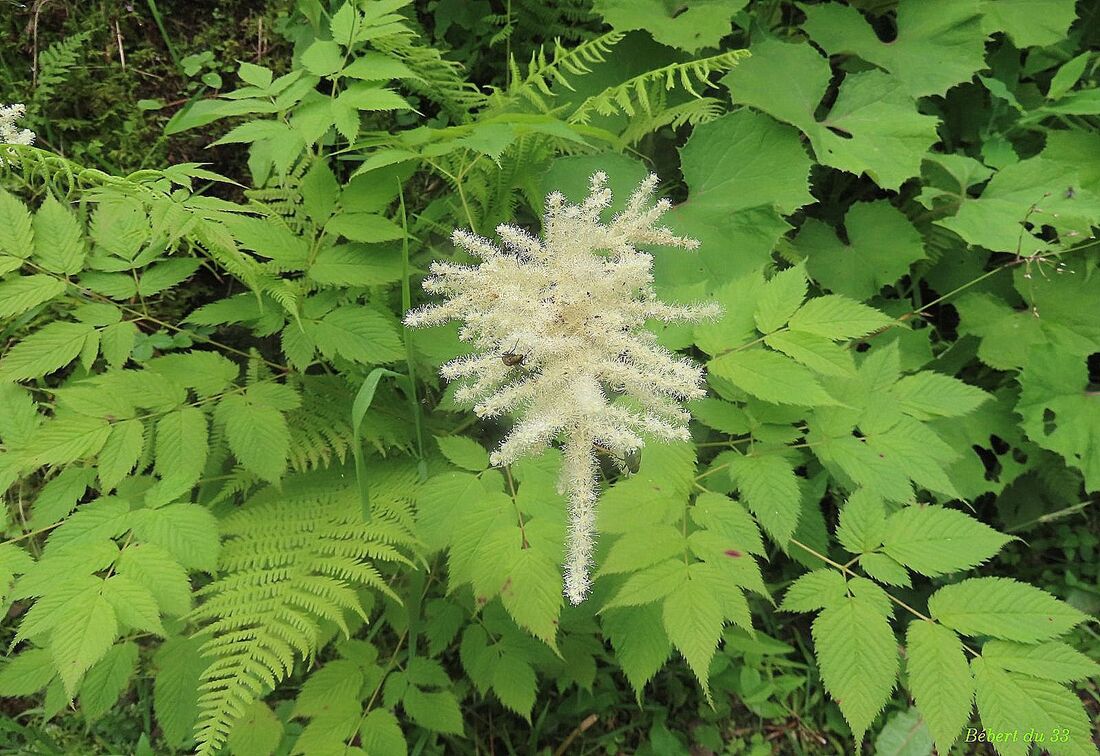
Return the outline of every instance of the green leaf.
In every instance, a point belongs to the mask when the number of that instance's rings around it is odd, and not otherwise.
[[[35,530],[41,529],[58,522],[72,513],[94,479],[94,471],[85,468],[71,467],[61,471],[58,475],[43,486],[33,504],[32,515],[28,523],[29,528]]]
[[[940,625],[923,620],[914,620],[909,624],[906,639],[906,653],[909,690],[934,737],[941,753],[947,753],[964,726],[969,722],[973,706],[974,684],[961,641],[955,633]]]
[[[385,709],[375,708],[366,714],[360,727],[360,742],[368,753],[377,753],[383,756],[407,756],[407,745],[399,723],[393,713]]]
[[[325,227],[326,232],[340,235],[351,241],[366,243],[377,243],[398,240],[404,237],[404,229],[392,221],[379,214],[358,212],[343,212],[337,214],[330,219]]]
[[[117,574],[107,577],[102,586],[102,594],[114,609],[114,613],[123,628],[153,633],[163,636],[165,632],[160,620],[157,604],[152,594],[147,587],[125,575]]]
[[[797,527],[801,514],[801,493],[793,466],[790,461],[778,454],[732,457],[730,463],[730,477],[740,491],[745,502],[765,531],[781,546],[785,546]]]
[[[905,216],[884,199],[852,205],[843,220],[848,243],[841,241],[833,227],[812,217],[803,224],[793,242],[795,251],[806,256],[806,268],[812,278],[834,293],[862,300],[870,298],[908,273],[911,264],[925,257],[922,237]]]
[[[283,737],[283,724],[263,701],[253,701],[235,721],[227,739],[227,744],[235,756],[272,756]]]
[[[64,293],[66,286],[64,282],[52,276],[38,274],[18,277],[0,282],[0,318],[14,318]]]
[[[144,427],[141,420],[131,419],[113,423],[108,437],[98,455],[97,471],[103,492],[108,492],[117,486],[134,468],[140,458],[144,443]]]
[[[460,735],[463,731],[462,715],[454,695],[449,691],[428,692],[422,691],[414,686],[409,686],[402,703],[406,713],[415,724],[435,732]]]
[[[779,404],[795,404],[801,406],[833,405],[838,403],[825,392],[815,376],[809,369],[780,354],[762,349],[757,348],[727,353],[713,359],[708,364],[708,370],[716,375],[729,381],[738,388],[760,399]]]
[[[712,581],[701,577],[700,569],[705,565],[695,564],[687,571],[687,580],[667,595],[663,603],[663,624],[673,646],[680,651],[703,688],[705,694],[709,699],[709,667],[718,645],[724,621],[724,615],[715,593]]]
[[[34,247],[34,240],[32,226],[32,216],[26,207],[21,201],[5,190],[0,189],[0,251],[15,258],[26,259],[31,255]]]
[[[641,29],[648,31],[657,42],[693,53],[702,48],[718,46],[719,40],[731,32],[731,18],[747,4],[747,0],[734,0],[702,2],[685,8],[662,0],[596,0],[593,7],[615,31],[627,31]]]
[[[969,569],[991,558],[1012,538],[959,511],[935,505],[917,505],[904,508],[887,518],[882,540],[885,553],[900,563],[921,574],[932,577]]]
[[[989,664],[1004,670],[1061,683],[1070,682],[1100,675],[1100,665],[1064,642],[1051,641],[1035,645],[1024,644],[1008,641],[992,640],[985,643],[982,649],[982,658]]]
[[[951,417],[966,415],[991,398],[989,394],[982,390],[951,377],[930,371],[922,371],[902,378],[893,386],[891,393],[897,400],[902,411],[919,420],[928,420],[938,416]]]
[[[977,658],[970,661],[975,680],[977,706],[984,728],[990,732],[1025,733],[1031,730],[1044,734],[1047,738],[1042,747],[1055,755],[1087,756],[1095,753],[1089,720],[1080,700],[1074,693],[1057,683],[1001,670],[983,658]],[[1031,744],[1020,738],[1011,740],[992,741],[1000,756],[1025,756],[1031,749]],[[1057,740],[1052,737],[1055,733],[1059,734]]]
[[[88,324],[56,321],[47,324],[18,343],[0,359],[0,378],[17,381],[33,379],[53,372],[67,365],[80,354],[88,337],[94,335],[94,328]]]
[[[932,736],[916,707],[912,707],[906,711],[899,711],[890,716],[875,740],[874,747],[876,756],[928,756],[933,753],[934,743]]]
[[[300,63],[309,72],[317,76],[329,76],[341,70],[345,61],[344,53],[336,41],[314,40],[301,54]]]
[[[30,648],[17,655],[9,655],[6,662],[0,670],[0,695],[7,697],[22,696],[30,696],[40,692],[54,679],[57,673],[49,650],[44,648]]]
[[[286,471],[291,438],[283,412],[264,403],[255,401],[247,395],[231,395],[225,397],[218,406],[217,416],[225,425],[227,438],[231,451],[244,467],[269,482],[277,482]]]
[[[789,327],[793,330],[818,335],[837,341],[859,338],[890,325],[895,321],[876,310],[841,295],[827,295],[810,299],[790,318]]]
[[[877,549],[882,542],[886,523],[885,510],[881,497],[866,489],[861,488],[852,493],[840,513],[839,523],[836,533],[838,539],[845,549],[854,554],[860,554]]]
[[[192,488],[200,477],[205,466],[208,447],[207,418],[198,407],[185,406],[163,416],[157,423],[155,468],[162,481],[169,500]]]
[[[843,575],[832,567],[815,570],[804,574],[791,584],[784,596],[780,609],[787,612],[810,612],[839,604],[844,601],[847,594],[847,584]]]
[[[947,3],[932,3],[919,0],[902,0],[898,3],[896,23],[897,36],[884,43],[856,8],[834,4],[807,6],[805,10],[807,18],[802,28],[830,54],[854,54],[892,74],[913,98],[943,93],[954,85],[969,80],[976,71],[985,68],[985,39],[977,0],[963,0]]]
[[[296,235],[288,228],[274,218],[260,218],[245,216],[231,216],[222,222],[242,246],[264,257],[272,260],[285,270],[303,270],[307,264],[310,250],[308,241],[304,238]]]
[[[663,608],[659,603],[649,605],[616,609],[602,613],[601,620],[603,631],[609,638],[622,671],[639,699],[645,685],[667,661],[672,649],[670,641],[663,627],[661,619]]]
[[[633,574],[624,582],[613,598],[606,603],[601,611],[605,611],[616,607],[627,607],[647,604],[660,600],[679,588],[688,578],[688,567],[682,560],[670,559]]]
[[[887,617],[875,601],[858,593],[825,607],[814,621],[812,629],[817,658],[823,682],[851,727],[857,744],[861,742],[866,731],[887,701],[894,687],[898,669],[898,654],[897,643]]]
[[[736,103],[751,105],[802,130],[808,136],[819,162],[858,175],[866,172],[883,188],[897,190],[906,179],[918,175],[923,157],[937,140],[936,119],[919,113],[912,98],[898,87],[895,79],[877,70],[847,74],[832,107],[821,122],[814,117],[832,76],[828,61],[807,44],[788,44],[768,37],[750,48],[751,56],[722,78]],[[790,85],[777,90],[773,84],[778,78]]]
[[[144,586],[153,597],[160,612],[169,616],[182,616],[191,610],[191,585],[186,571],[167,550],[153,543],[129,544],[121,551],[115,563],[118,575],[127,577]]]
[[[404,351],[396,326],[388,319],[373,310],[363,307],[344,306],[336,309],[324,316],[322,320],[305,323],[307,332],[313,339],[322,353],[330,359],[334,354],[362,364],[376,364],[393,362],[404,357]]]
[[[984,24],[985,31],[1004,31],[1010,36],[1017,47],[1044,46],[1053,44],[1063,40],[1076,15],[1074,0],[998,0],[994,2],[983,2]]]
[[[808,176],[811,163],[796,131],[766,116],[744,109],[697,126],[681,152],[681,168],[690,191],[688,200],[668,214],[671,226],[700,240],[702,246],[696,254],[658,257],[654,264],[658,282],[705,282],[711,285],[731,281],[750,273],[759,278],[759,270],[770,261],[773,247],[790,227],[781,217],[814,200],[809,193]],[[753,328],[751,301],[747,305],[748,327]],[[731,290],[734,296],[746,296],[744,287]],[[738,254],[730,256],[729,249],[738,249]]]
[[[219,530],[217,518],[202,505],[187,503],[176,503],[161,507],[140,509],[133,513],[133,534],[144,543],[157,545],[165,550],[183,567],[212,573],[216,570],[219,547]]]
[[[410,110],[411,106],[405,99],[392,90],[364,81],[357,81],[349,85],[337,98],[337,103],[362,111],[377,111]]]
[[[805,298],[808,284],[804,270],[800,267],[793,267],[776,274],[764,284],[758,295],[754,316],[757,327],[761,332],[766,334],[777,330],[784,325],[800,306]]]
[[[763,342],[768,346],[788,356],[816,372],[830,376],[852,376],[855,372],[855,365],[851,351],[822,336],[795,331],[779,331],[767,335]]]
[[[117,637],[119,629],[116,614],[102,587],[102,580],[99,587],[82,592],[66,605],[66,620],[53,628],[49,645],[54,662],[70,699],[75,695],[85,672],[105,655]]]
[[[489,456],[487,451],[478,443],[472,439],[462,436],[437,436],[435,439],[442,453],[449,461],[458,467],[476,472],[480,472],[489,468]]]
[[[136,670],[139,656],[139,649],[136,643],[129,641],[111,647],[105,656],[88,671],[80,691],[80,706],[86,721],[91,722],[103,716],[114,706],[123,692],[127,687]]]
[[[1032,441],[1063,456],[1068,464],[1081,470],[1084,476],[1086,489],[1090,491],[1100,490],[1100,396],[1089,390],[1088,366],[1086,361],[1052,345],[1044,345],[1030,349],[1026,367],[1020,375],[1021,392],[1016,411],[1023,417],[1022,427]]]
[[[129,359],[133,351],[136,338],[139,332],[137,327],[131,320],[107,325],[101,332],[101,350],[104,358],[111,368],[118,369],[122,368]]]
[[[517,655],[504,653],[494,665],[492,676],[492,688],[504,706],[529,721],[531,712],[536,700],[537,681],[535,672],[531,665]]]
[[[955,215],[934,222],[960,235],[967,243],[991,250],[1029,255],[1049,249],[1048,243],[1030,233],[1022,224],[1040,221],[1064,234],[1087,235],[1091,227],[1100,221],[1100,201],[1081,187],[1075,172],[1068,173],[1064,164],[1038,156],[1006,166],[996,173],[984,188],[979,198],[964,200]],[[1072,235],[1062,237],[1072,242]]]
[[[647,524],[631,530],[616,538],[599,568],[598,575],[607,575],[641,570],[672,557],[683,552],[685,545],[682,531],[670,525],[664,524]]]
[[[174,746],[180,746],[192,740],[194,726],[199,714],[198,699],[202,673],[211,661],[201,655],[202,638],[172,637],[165,641],[157,651],[154,660],[157,669],[154,679],[154,693],[153,704],[157,720],[168,743]]]
[[[860,556],[859,561],[860,566],[869,576],[882,583],[896,586],[911,587],[911,580],[909,574],[905,568],[892,558],[880,553],[865,553]]]
[[[82,228],[69,209],[56,200],[52,194],[48,194],[35,214],[33,222],[35,249],[33,258],[38,265],[53,273],[68,275],[74,275],[82,270],[85,252]]]
[[[556,649],[556,637],[563,596],[559,586],[560,577],[557,559],[531,543],[525,548],[520,540],[520,546],[514,556],[509,562],[508,578],[501,590],[502,603],[516,623]],[[527,523],[527,529],[533,542],[539,537],[530,531],[537,530],[537,522],[533,520]]]
[[[1009,578],[984,577],[970,579],[941,588],[929,598],[928,607],[932,617],[965,635],[987,635],[997,638],[1022,642],[1037,642],[1061,635],[1087,619],[1086,615],[1042,590]]]

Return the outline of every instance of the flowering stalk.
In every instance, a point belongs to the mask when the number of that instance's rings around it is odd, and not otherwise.
[[[0,105],[0,144],[32,145],[35,135],[31,130],[17,128],[16,122],[25,115],[25,106],[22,104]]]
[[[660,302],[653,288],[651,255],[635,248],[638,243],[697,249],[698,241],[678,236],[656,222],[671,207],[667,199],[650,206],[658,179],[650,174],[630,196],[626,208],[605,225],[599,216],[613,201],[605,173],[593,174],[588,195],[581,205],[571,205],[561,193],[549,194],[541,239],[509,224],[496,228],[505,248],[468,232],[455,230],[452,241],[482,261],[477,267],[434,261],[423,288],[446,299],[409,312],[404,322],[411,327],[439,325],[451,320],[465,321],[458,336],[473,345],[473,352],[443,365],[442,376],[463,382],[454,397],[484,419],[511,414],[517,421],[490,459],[498,467],[539,452],[558,439],[564,453],[558,488],[570,498],[570,521],[565,570],[565,594],[575,605],[588,593],[596,520],[598,450],[612,455],[620,465],[644,446],[644,439],[689,440],[688,414],[679,403],[704,395],[702,369],[662,347],[645,325],[648,320],[693,321],[718,315],[717,305],[677,306]]]

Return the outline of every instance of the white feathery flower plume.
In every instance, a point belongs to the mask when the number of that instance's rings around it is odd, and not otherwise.
[[[13,104],[11,105],[0,105],[0,144],[32,145],[36,135],[28,129],[19,129],[15,123],[25,115],[26,110],[24,104]]]
[[[588,592],[596,519],[598,451],[614,457],[619,465],[639,452],[646,437],[669,440],[690,440],[683,400],[704,396],[702,367],[663,348],[645,327],[647,320],[694,321],[717,316],[718,305],[676,306],[659,301],[653,289],[652,256],[635,248],[636,243],[697,249],[697,240],[677,236],[656,222],[671,206],[666,198],[650,205],[659,178],[652,174],[635,189],[625,209],[604,225],[600,216],[613,200],[605,172],[591,176],[589,196],[579,205],[571,205],[560,192],[549,194],[541,239],[509,224],[496,228],[505,248],[469,232],[455,230],[452,241],[482,261],[477,267],[434,261],[423,288],[447,300],[408,312],[404,322],[411,327],[439,325],[451,320],[465,321],[458,336],[474,345],[474,352],[443,365],[442,377],[464,382],[454,396],[484,419],[511,414],[517,421],[490,459],[498,467],[540,452],[558,438],[564,452],[558,489],[569,496],[570,521],[565,570],[565,594],[576,605]]]

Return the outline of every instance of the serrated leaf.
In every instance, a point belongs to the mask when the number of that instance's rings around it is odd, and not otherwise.
[[[717,46],[722,37],[729,33],[731,20],[735,13],[747,4],[746,0],[734,0],[722,3],[705,3],[680,9],[658,0],[596,0],[593,7],[616,31],[625,31],[643,29],[650,33],[657,42],[692,53],[701,48]]]
[[[861,488],[852,493],[841,510],[836,536],[845,549],[854,554],[858,554],[875,550],[881,544],[886,522],[885,511],[882,498],[869,490]]]
[[[115,574],[103,581],[102,594],[114,610],[114,614],[123,627],[157,634],[163,636],[165,632],[160,620],[157,604],[152,594],[145,585],[123,574]]]
[[[763,529],[781,546],[785,546],[797,527],[801,514],[801,493],[792,463],[779,454],[762,454],[755,456],[742,456],[731,459],[730,474],[732,480],[742,494],[743,499]]]
[[[615,609],[602,614],[601,621],[604,633],[609,637],[621,669],[634,690],[636,697],[640,699],[642,690],[646,684],[666,662],[672,650],[671,643],[662,625],[661,618],[663,607],[659,603],[640,606]]]
[[[283,736],[283,724],[263,701],[253,701],[235,721],[227,739],[227,744],[235,756],[272,756]]]
[[[729,381],[738,388],[753,396],[773,403],[803,406],[834,405],[838,402],[826,393],[813,372],[785,356],[767,350],[755,348],[727,353],[713,359],[708,364],[708,370],[718,376]]]
[[[472,439],[461,436],[437,436],[436,441],[439,446],[440,450],[447,459],[458,467],[476,472],[480,472],[489,468],[489,456],[487,451],[478,443]]]
[[[638,606],[658,601],[679,588],[688,578],[688,567],[682,560],[670,559],[633,574],[626,580],[613,597],[606,603],[601,611],[617,607]]]
[[[1087,619],[1086,615],[1042,590],[1009,578],[985,577],[970,579],[941,588],[929,598],[928,606],[930,615],[944,624],[965,635],[987,635],[997,638],[1022,642],[1037,642],[1061,635]]]
[[[666,596],[663,602],[663,623],[667,634],[674,647],[680,651],[703,688],[704,694],[709,698],[709,667],[718,645],[724,621],[724,612],[715,595],[711,580],[701,578],[699,570],[705,566],[696,564],[687,573],[687,580]]]
[[[80,707],[86,721],[90,722],[103,716],[114,706],[123,692],[127,687],[136,670],[139,656],[139,649],[136,643],[129,641],[111,647],[105,656],[88,671],[80,691]]]
[[[392,712],[380,708],[376,708],[367,713],[360,728],[360,741],[368,753],[374,753],[397,756],[405,756],[407,752],[407,745],[402,731],[397,719]]]
[[[246,396],[232,395],[225,397],[218,406],[217,416],[225,425],[227,438],[231,451],[244,467],[269,482],[277,482],[286,471],[290,447],[290,433],[282,411],[263,403],[252,401]]]
[[[163,416],[157,423],[155,469],[163,482],[168,497],[173,498],[190,489],[198,481],[204,469],[208,448],[207,416],[199,409],[192,406],[185,406]]]
[[[154,598],[160,612],[168,616],[182,616],[191,610],[191,585],[186,571],[168,551],[153,543],[129,544],[121,551],[115,564],[118,574],[127,577],[144,586]]]
[[[827,295],[809,299],[790,319],[789,326],[792,330],[813,334],[838,341],[859,338],[888,326],[895,321],[877,310],[840,295]]]
[[[460,735],[463,731],[463,722],[461,713],[454,695],[449,691],[428,692],[422,691],[414,686],[410,686],[401,702],[406,713],[415,724],[435,732]]]
[[[647,524],[631,530],[616,538],[599,568],[598,575],[607,575],[641,570],[683,552],[685,545],[682,531],[670,525],[664,524]]]
[[[216,567],[219,548],[219,528],[217,518],[202,505],[187,503],[178,503],[156,508],[147,508],[136,511],[133,515],[133,534],[143,542],[157,545],[164,549],[185,568],[201,570],[213,573]]]
[[[503,604],[516,623],[552,647],[556,647],[556,638],[559,616],[563,602],[563,595],[559,587],[559,574],[557,561],[531,544],[525,548],[521,548],[510,563],[509,578],[501,590],[501,596]],[[533,521],[527,524],[529,530],[536,525]]]
[[[129,419],[112,424],[110,434],[98,454],[97,470],[103,492],[108,492],[117,486],[134,468],[140,458],[144,443],[144,427],[142,421],[137,419]]]
[[[80,354],[88,337],[94,334],[94,328],[88,324],[57,321],[47,324],[12,347],[0,360],[0,377],[12,381],[26,380],[46,375],[67,365]]]
[[[24,204],[6,190],[0,189],[0,251],[15,258],[25,259],[31,255],[33,248],[32,216]]]
[[[17,655],[9,655],[7,661],[0,670],[0,694],[6,697],[21,696],[31,696],[45,689],[55,677],[57,673],[49,650],[45,648],[30,648]]]
[[[1001,670],[981,657],[970,661],[975,681],[977,706],[984,728],[993,733],[1023,733],[1032,730],[1048,736],[1041,746],[1055,756],[1091,756],[1096,750],[1092,744],[1089,720],[1080,700],[1074,693],[1057,683]],[[1025,756],[1031,749],[1031,744],[1020,737],[1015,739],[992,740],[994,747],[1001,756]],[[1059,735],[1057,739],[1049,736],[1055,733]]]
[[[832,568],[822,568],[802,575],[787,589],[780,607],[780,611],[795,612],[810,612],[838,604],[844,600],[847,594],[847,584],[843,574]]]
[[[898,400],[901,410],[918,420],[927,420],[936,417],[955,417],[968,414],[992,397],[982,390],[951,377],[930,371],[922,371],[902,378],[893,386],[891,393]]]
[[[758,330],[767,335],[783,326],[799,307],[806,295],[808,282],[804,271],[800,265],[776,274],[763,285],[757,298],[754,317]]]
[[[97,581],[101,585],[82,593],[67,604],[66,621],[52,629],[49,645],[54,662],[70,699],[75,695],[85,672],[105,655],[117,637],[119,629],[116,614],[110,602],[102,591],[102,581]]]
[[[959,511],[935,505],[917,505],[904,508],[887,518],[882,538],[884,552],[900,563],[921,574],[932,577],[969,569],[991,558],[1012,538]]]
[[[307,332],[324,355],[330,358],[337,355],[362,364],[382,364],[396,361],[404,356],[401,340],[393,323],[375,311],[362,307],[338,307],[320,320],[305,323]]]
[[[153,704],[157,720],[169,744],[179,747],[193,738],[193,728],[199,713],[198,697],[202,673],[211,661],[201,655],[202,638],[173,637],[165,641],[157,651],[154,660],[157,670],[154,680],[154,695]]]
[[[942,753],[947,753],[970,718],[973,707],[974,684],[961,641],[955,633],[940,625],[923,620],[914,620],[909,625],[906,637],[907,672],[909,688]]]
[[[982,648],[982,658],[988,663],[1004,670],[1062,683],[1080,680],[1100,674],[1100,665],[1066,643],[1054,641],[1033,645],[1008,641],[990,640]]]
[[[827,338],[813,334],[795,331],[779,331],[767,335],[763,342],[768,346],[788,356],[809,368],[823,375],[834,376],[849,376],[855,374],[855,364],[850,350],[846,349]]]
[[[505,707],[518,714],[525,719],[530,720],[530,715],[536,701],[537,680],[535,672],[531,665],[515,654],[504,653],[494,665],[492,680],[492,689]]]
[[[48,275],[36,274],[13,278],[0,283],[0,318],[12,318],[22,315],[32,309],[64,293],[66,286],[64,281]]]
[[[825,686],[838,705],[852,729],[857,744],[861,742],[866,731],[887,701],[894,687],[898,669],[898,647],[888,620],[874,600],[857,593],[823,609],[814,621],[812,629],[818,663]]]
[[[860,566],[869,576],[882,583],[889,585],[907,587],[911,587],[911,580],[906,568],[890,557],[880,553],[865,553],[860,556],[859,561]]]

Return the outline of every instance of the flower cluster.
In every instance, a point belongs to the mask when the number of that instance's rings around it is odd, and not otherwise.
[[[5,106],[0,104],[0,144],[32,145],[36,134],[27,129],[21,129],[16,126],[16,122],[24,116],[26,110],[24,104],[14,104]]]
[[[613,201],[604,172],[591,176],[589,196],[579,205],[572,205],[558,192],[549,194],[541,239],[509,224],[497,227],[504,249],[474,234],[455,230],[453,243],[483,261],[475,267],[435,261],[423,288],[447,299],[407,313],[407,326],[433,326],[453,320],[465,321],[459,337],[473,345],[472,353],[445,364],[440,372],[446,378],[463,382],[454,397],[484,419],[512,414],[517,422],[491,457],[494,465],[506,465],[560,440],[564,457],[559,486],[571,502],[564,591],[573,604],[582,601],[588,590],[596,520],[598,453],[610,455],[622,467],[637,454],[647,437],[670,440],[688,440],[688,414],[679,403],[703,395],[701,367],[664,349],[645,325],[648,320],[693,321],[716,316],[717,305],[677,306],[659,301],[653,288],[651,255],[634,247],[639,244],[698,248],[698,241],[677,236],[656,222],[671,207],[667,199],[650,204],[658,179],[652,174],[637,187],[624,209],[605,225],[600,217]]]

